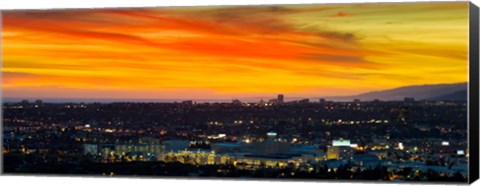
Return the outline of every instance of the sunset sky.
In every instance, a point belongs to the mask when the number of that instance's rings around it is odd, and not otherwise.
[[[293,97],[313,97],[349,95],[410,85],[466,82],[468,77],[468,2],[438,3],[408,3],[260,6],[230,6],[111,9],[14,11],[2,11],[2,89],[4,98],[119,99],[243,99],[255,97],[272,97],[280,93]]]

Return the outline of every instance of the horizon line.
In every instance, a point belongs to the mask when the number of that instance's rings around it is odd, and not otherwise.
[[[249,97],[237,98],[233,97],[229,99],[224,98],[224,99],[207,98],[203,99],[181,98],[173,98],[169,99],[157,98],[32,98],[34,97],[26,98],[2,97],[1,102],[18,102],[24,100],[32,101],[39,100],[55,103],[83,102],[106,102],[110,103],[119,102],[158,102],[171,103],[178,102],[191,101],[205,103],[222,103],[231,102],[237,100],[248,103],[264,101],[268,102],[269,100],[273,99],[277,99],[277,95],[287,95],[282,93],[272,94],[275,96],[253,96]],[[374,90],[353,95],[335,96],[311,96],[313,97],[303,96],[285,97],[285,102],[289,101],[293,101],[305,99],[312,99],[314,100],[325,99],[328,101],[347,101],[344,99],[357,99],[352,97],[374,92],[385,91],[408,87],[425,86],[447,85],[460,84],[468,84],[468,81],[464,82],[449,83],[431,84],[420,84],[410,85],[387,89],[378,90]],[[382,100],[385,101],[396,101],[394,100]],[[383,99],[377,98],[379,100]],[[367,101],[372,99],[368,99]]]

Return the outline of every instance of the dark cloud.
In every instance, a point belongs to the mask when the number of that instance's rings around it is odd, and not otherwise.
[[[331,31],[318,31],[318,34],[332,38],[333,38],[346,41],[352,41],[357,39],[357,36],[353,33],[346,33]]]
[[[101,9],[91,10],[87,9],[83,9],[79,10],[77,9],[75,10],[31,10],[13,11],[9,11],[3,12],[5,19],[12,19],[10,18],[36,20],[46,22],[44,21],[59,22],[81,23],[96,24],[106,24],[117,23],[122,20],[109,19],[108,17],[103,17],[99,15],[103,14]]]
[[[322,38],[324,38],[329,39],[327,38],[338,40],[349,42],[355,42],[355,41],[360,39],[360,37],[356,34],[352,32],[343,32],[331,30],[326,30],[328,29],[321,28],[321,26],[316,25],[313,25],[309,26],[304,26],[301,30],[302,32],[314,34]]]
[[[295,30],[294,25],[287,24],[283,19],[285,14],[294,11],[288,8],[276,6],[234,6],[230,7],[223,7],[215,9],[202,10],[186,14],[178,15],[187,19],[196,20],[207,21],[220,26],[235,29],[240,33],[251,34],[265,34],[279,32],[289,32]]]
[[[293,11],[289,8],[276,6],[230,6],[232,7],[227,7],[215,9],[211,9],[202,11],[198,11],[193,14],[201,15],[217,20],[239,20],[239,19],[243,20],[249,18],[262,19],[266,18],[263,16],[280,16]]]
[[[358,56],[353,56],[339,55],[321,54],[306,54],[305,57],[309,59],[319,60],[323,61],[338,62],[368,62],[362,58],[364,57]]]
[[[318,64],[327,64],[344,65],[347,67],[351,68],[372,69],[379,69],[385,67],[383,64],[381,64],[374,62],[366,60],[362,54],[341,55],[329,54],[305,54],[302,56],[306,59],[311,60],[318,61]]]

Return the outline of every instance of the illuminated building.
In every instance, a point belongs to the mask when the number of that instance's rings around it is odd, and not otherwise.
[[[353,154],[353,150],[350,145],[351,145],[350,140],[347,140],[342,139],[338,140],[333,140],[332,142],[332,146],[328,147],[327,152],[327,159],[334,159],[339,160],[344,159],[348,159],[352,158]]]
[[[183,150],[185,151],[171,152],[165,153],[160,155],[159,160],[169,162],[173,162],[177,161],[184,164],[206,165],[210,165],[218,163],[221,163],[221,156],[217,156],[213,151],[206,150],[208,151],[200,151],[202,150],[193,151]],[[222,159],[226,162],[228,160]]]
[[[108,159],[112,157],[115,157],[119,159],[136,160],[149,160],[158,158],[165,150],[165,146],[161,144],[159,139],[154,138],[150,137],[143,137],[139,138],[137,143],[126,143],[104,144],[84,144],[84,155],[90,154],[90,155],[102,157],[104,159]]]
[[[340,140],[333,140],[332,142],[332,146],[350,146],[351,144],[350,140],[338,139]]]
[[[328,147],[327,154],[327,159],[334,159],[338,160],[345,159],[350,159],[353,155],[353,149],[349,146],[330,146],[332,147]]]
[[[253,170],[259,168],[282,168],[286,167],[289,162],[296,163],[296,162],[293,157],[287,156],[282,156],[254,155],[245,155],[247,156],[239,157],[235,158],[234,163],[235,166],[240,169],[246,169]]]
[[[253,154],[276,154],[280,153],[287,152],[291,149],[290,144],[291,143],[285,142],[281,142],[276,140],[277,133],[275,132],[268,132],[267,134],[267,138],[265,141],[259,142],[254,142],[249,145],[249,148]]]
[[[218,163],[225,164],[231,164],[240,169],[254,170],[258,168],[266,168],[270,167],[275,168],[284,168],[289,164],[298,165],[302,163],[314,161],[316,162],[325,160],[325,154],[318,151],[318,145],[291,145],[290,143],[278,141],[276,132],[268,132],[266,140],[258,142],[244,143],[218,143],[210,145],[212,149],[216,154]]]
[[[110,157],[116,157],[120,159],[125,158],[133,160],[148,160],[158,158],[162,154],[165,149],[165,146],[160,144],[130,144],[84,144],[84,155],[91,154],[89,155],[98,156],[103,159],[107,159]]]

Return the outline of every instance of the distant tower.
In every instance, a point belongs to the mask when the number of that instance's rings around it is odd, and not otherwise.
[[[44,105],[43,104],[43,101],[39,99],[37,100],[35,100],[35,105],[40,106]]]
[[[323,104],[326,103],[326,100],[322,98],[320,98],[319,101],[319,103]]]
[[[284,95],[282,94],[278,94],[277,98],[277,102],[280,103],[284,103]]]

